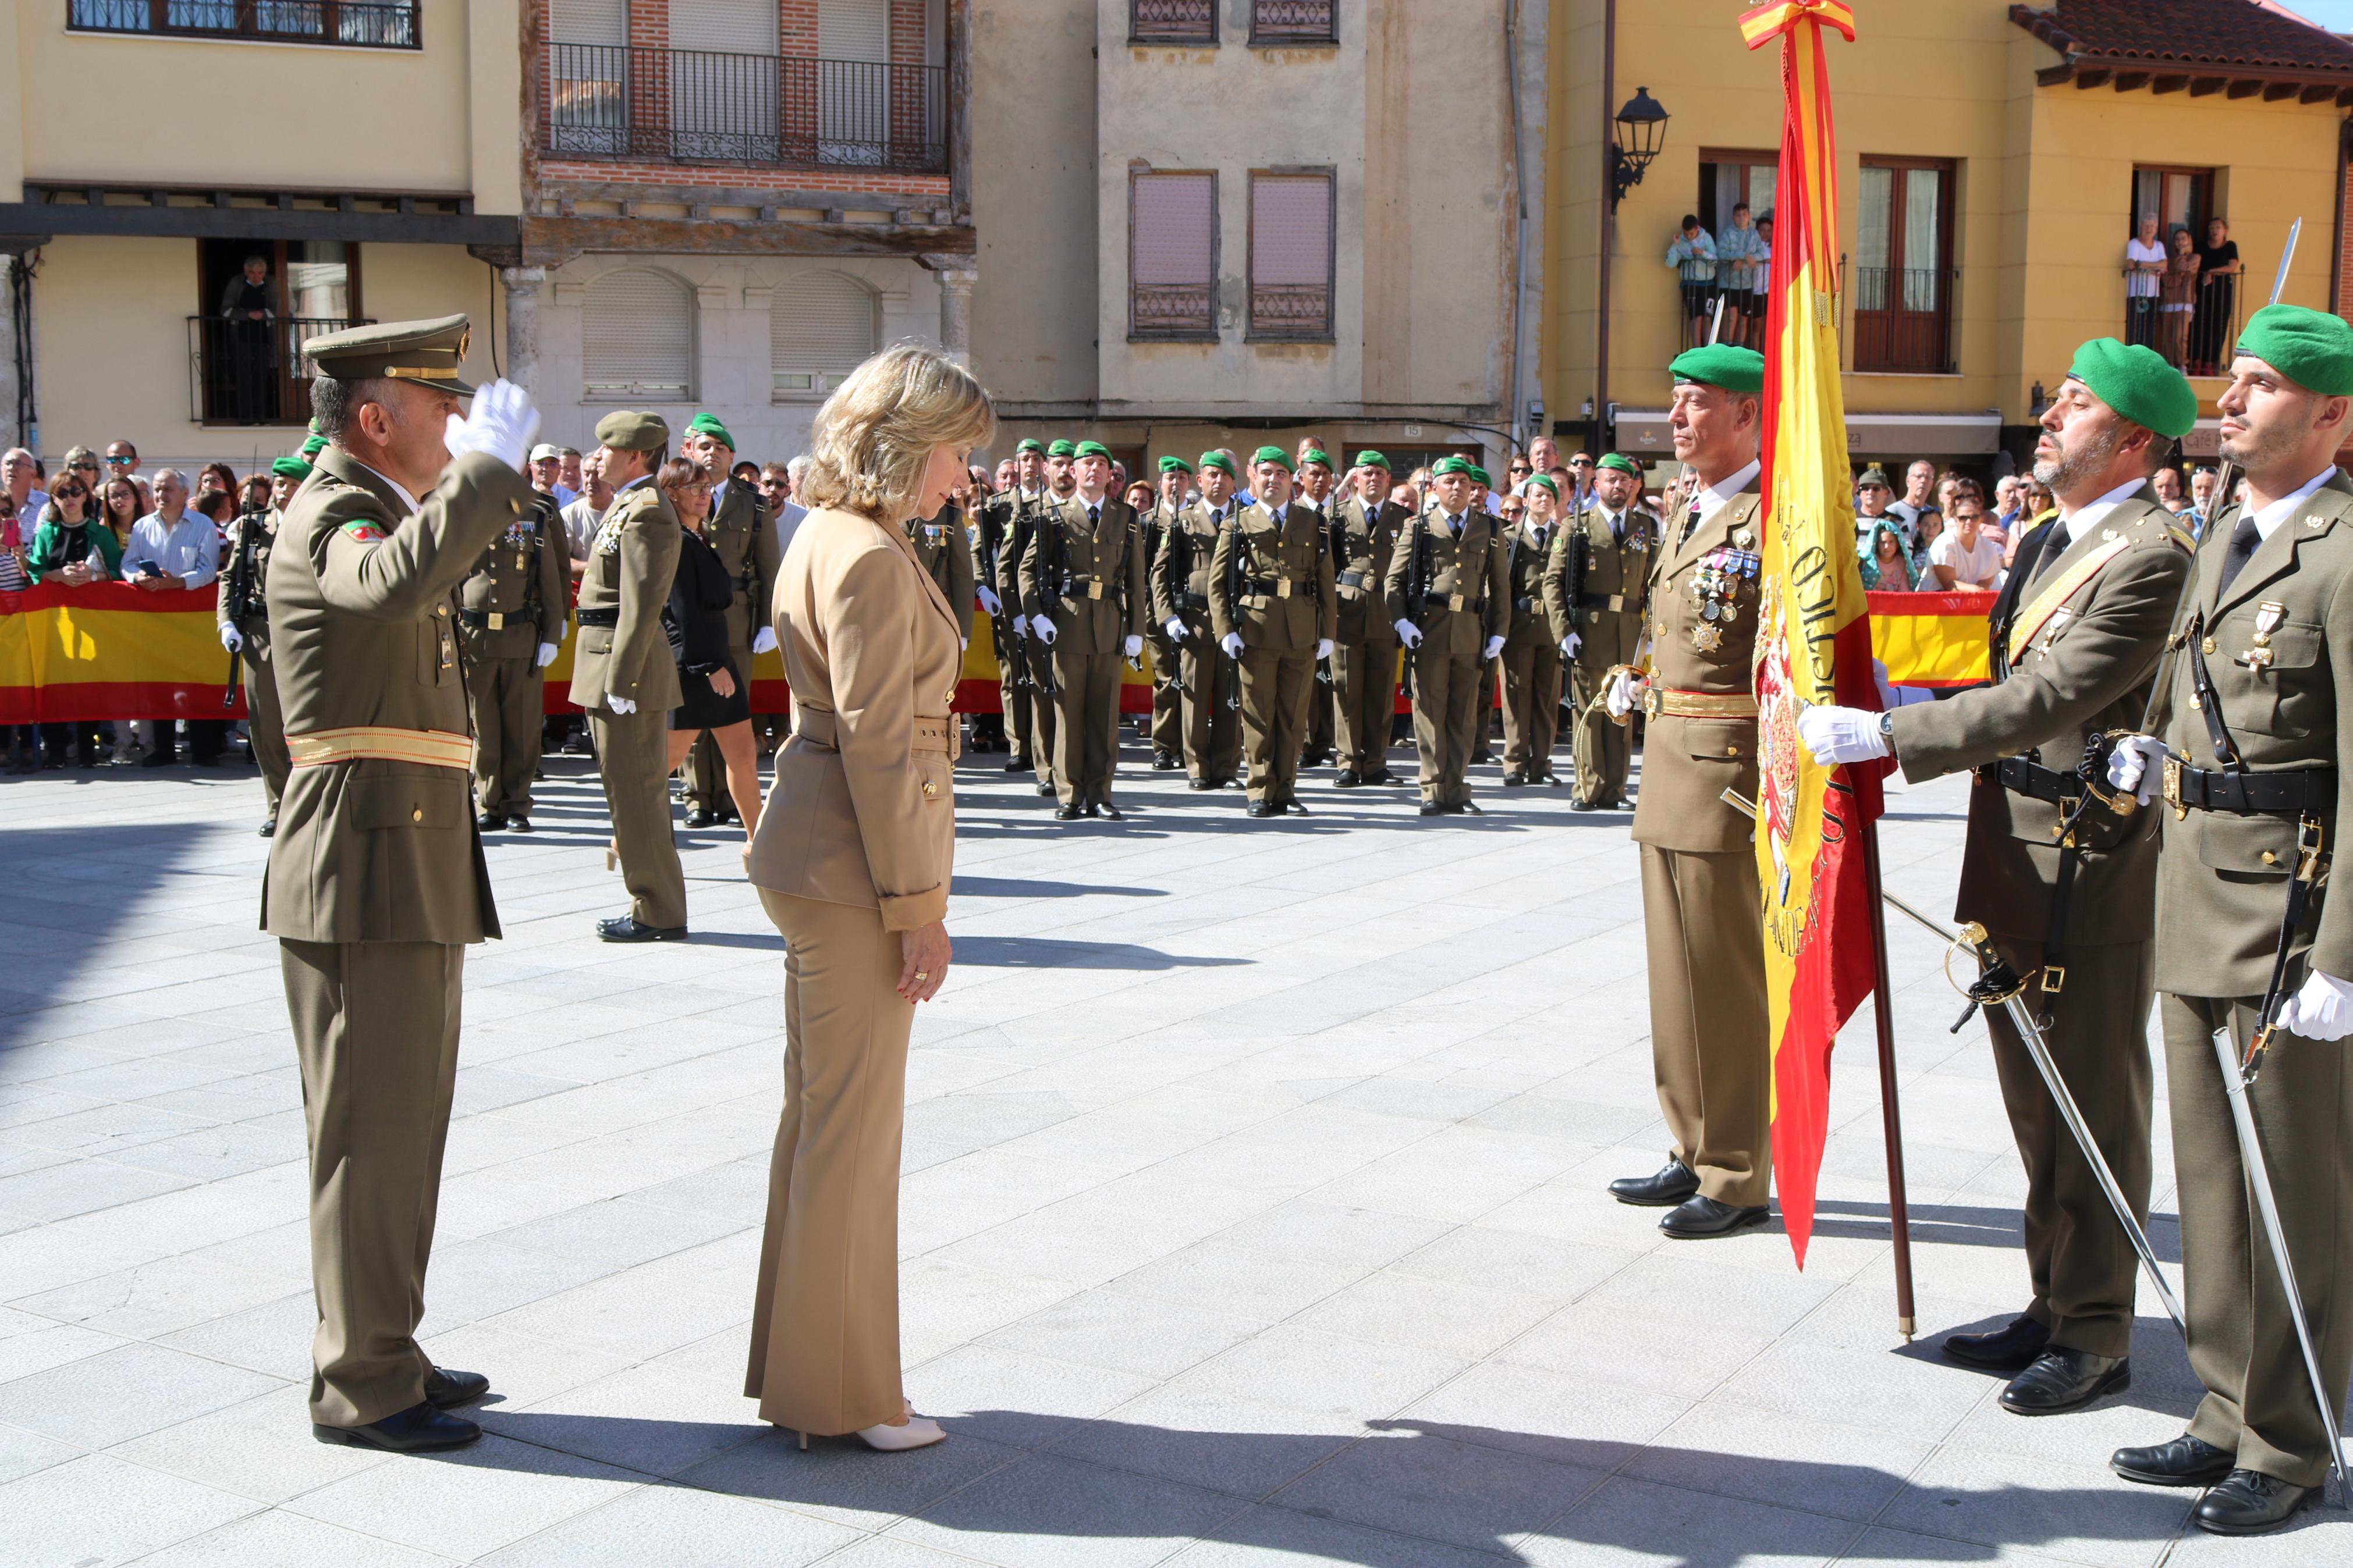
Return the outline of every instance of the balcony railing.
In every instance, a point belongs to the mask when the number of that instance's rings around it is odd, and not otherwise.
[[[1250,338],[1253,340],[1284,340],[1324,341],[1333,337],[1329,284],[1256,284],[1251,286]]]
[[[801,168],[863,166],[900,173],[947,173],[945,71],[940,68],[557,42],[548,47],[544,150],[561,156]]]
[[[1216,45],[1219,41],[1215,0],[1131,0],[1131,43],[1142,45]]]
[[[1132,289],[1131,334],[1132,338],[1193,340],[1216,337],[1212,284],[1205,281],[1196,284],[1135,284]]]
[[[301,344],[310,338],[364,323],[365,320],[290,318],[258,322],[211,316],[188,317],[192,417],[206,425],[301,426],[311,418],[310,368],[301,357]]]
[[[1852,269],[1854,319],[1854,369],[1862,373],[1950,374],[1955,368],[1951,352],[1951,297],[1957,272],[1941,268],[1896,269],[1860,266]]]
[[[68,0],[68,27],[76,31],[408,49],[420,48],[419,0]]]
[[[1261,45],[1311,45],[1337,43],[1337,6],[1334,0],[1253,0],[1250,43]]]
[[[2136,298],[2131,295],[2129,279],[2135,276],[2128,268],[2123,337],[2126,342],[2149,345],[2188,375],[2203,376],[2227,375],[2244,314],[2244,274],[2200,277],[2190,295],[2191,309],[2188,313],[2164,311],[2161,294]]]

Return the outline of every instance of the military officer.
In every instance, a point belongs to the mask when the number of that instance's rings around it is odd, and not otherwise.
[[[1486,663],[1503,648],[1510,608],[1504,590],[1504,548],[1495,519],[1474,505],[1474,466],[1460,457],[1448,457],[1432,467],[1431,507],[1403,525],[1385,581],[1385,609],[1413,665],[1413,725],[1419,764],[1420,816],[1474,813],[1465,776],[1472,748],[1474,724],[1483,717],[1479,690]]]
[[[1331,658],[1337,602],[1329,542],[1314,511],[1292,504],[1292,462],[1278,447],[1263,446],[1255,453],[1250,472],[1257,502],[1231,516],[1219,533],[1208,580],[1211,626],[1219,646],[1239,667],[1243,745],[1249,763],[1247,813],[1254,817],[1308,814],[1296,796],[1296,780],[1314,662]]]
[[[1505,531],[1505,580],[1511,605],[1509,626],[1501,659],[1505,742],[1504,784],[1514,787],[1559,782],[1551,766],[1564,663],[1550,628],[1542,584],[1555,539],[1561,531],[1556,516],[1558,491],[1555,480],[1541,473],[1527,479],[1522,494],[1526,515]]]
[[[1482,661],[1477,676],[1476,708],[1472,723],[1472,746],[1468,761],[1474,764],[1484,764],[1492,760],[1492,743],[1496,705],[1497,671],[1494,655]],[[1493,489],[1490,473],[1475,462],[1472,463],[1472,509],[1485,517],[1500,540],[1509,525],[1495,509],[1503,504]]]
[[[628,913],[598,921],[597,934],[608,942],[683,940],[688,934],[685,888],[671,823],[666,757],[670,710],[681,700],[677,669],[661,622],[682,546],[682,530],[675,512],[654,481],[670,438],[666,423],[653,413],[614,411],[596,426],[601,471],[617,492],[600,524],[576,600],[580,627],[569,700],[586,713],[614,834],[608,854],[617,858],[632,903]]]
[[[1328,542],[1337,542],[1333,530],[1339,521],[1335,492],[1335,466],[1332,458],[1311,439],[1303,442],[1296,458],[1297,490],[1293,505],[1314,513]],[[1320,767],[1333,759],[1336,738],[1333,660],[1329,657],[1317,659],[1307,699],[1308,710],[1302,768]],[[1335,594],[1337,551],[1333,550],[1335,570]]]
[[[1604,710],[1605,687],[1612,670],[1634,666],[1644,630],[1646,587],[1655,543],[1651,518],[1632,506],[1641,488],[1641,468],[1622,454],[1608,453],[1596,464],[1591,503],[1564,526],[1554,541],[1545,574],[1544,595],[1551,631],[1570,664],[1569,675],[1575,787],[1570,805],[1577,810],[1615,809],[1621,802],[1630,766],[1632,717],[1613,720]]]
[[[773,588],[781,558],[777,531],[756,487],[730,477],[736,459],[733,436],[715,416],[704,410],[689,422],[681,452],[702,465],[712,487],[709,513],[701,536],[718,555],[734,590],[726,612],[731,652],[744,681],[752,680],[754,657],[776,648],[776,632],[768,621]],[[708,827],[735,819],[735,812],[725,784],[724,766],[710,731],[701,732],[681,770],[688,805],[687,826]]]
[[[1751,679],[1758,601],[1762,357],[1753,349],[1707,344],[1675,358],[1670,421],[1676,456],[1696,477],[1689,504],[1671,517],[1649,589],[1654,672],[1614,671],[1606,699],[1610,713],[1626,714],[1638,699],[1648,721],[1644,778],[1632,825],[1641,855],[1655,1080],[1674,1151],[1659,1173],[1611,1183],[1609,1192],[1624,1204],[1672,1207],[1659,1227],[1672,1238],[1718,1237],[1764,1224],[1768,1217],[1769,1043],[1761,921],[1750,816],[1725,797],[1757,800],[1757,710]]]
[[[2353,436],[2353,327],[2326,312],[2274,304],[2253,314],[2239,333],[2221,409],[2221,455],[2244,469],[2245,502],[2221,511],[2204,535],[2160,699],[2161,738],[2129,736],[2111,761],[2111,783],[2164,797],[2156,914],[2156,952],[2178,1187],[2189,1364],[2207,1391],[2183,1436],[2152,1447],[2118,1449],[2110,1466],[2127,1480],[2209,1489],[2191,1516],[2206,1531],[2234,1535],[2271,1530],[2321,1500],[2329,1445],[2263,1228],[2259,1226],[2212,1037],[2222,1029],[2243,1061],[2268,1007],[2275,1026],[2245,1097],[2266,1161],[2324,1386],[2340,1402],[2353,1364],[2353,1243],[2345,1194],[2353,1188],[2353,1083],[2341,1041],[2353,1031],[2353,903],[2331,898],[2326,865],[2337,832],[2353,816],[2352,716],[2342,710],[2345,677],[2353,663],[2353,487],[2333,460]]]
[[[243,512],[228,529],[227,566],[217,576],[216,619],[223,646],[239,657],[246,689],[248,745],[263,776],[267,813],[258,835],[267,839],[275,836],[282,795],[290,765],[284,740],[282,711],[270,659],[266,590],[269,555],[286,508],[312,470],[308,460],[281,457],[271,464],[270,505],[266,510]]]
[[[1161,614],[1150,614],[1145,637],[1153,674],[1153,702],[1150,729],[1155,771],[1175,771],[1184,766],[1184,722],[1179,645],[1170,640]],[[1168,531],[1186,505],[1186,492],[1194,477],[1193,466],[1173,453],[1158,458],[1158,493],[1152,510],[1139,517],[1148,574],[1160,559]]]
[[[1045,446],[1034,438],[1023,438],[1017,447],[1010,480],[980,509],[976,533],[976,594],[992,619],[992,640],[1000,670],[1001,711],[1008,752],[1006,772],[1033,772],[1038,750],[1035,742],[1027,647],[1027,617],[1020,613],[1018,577],[1020,546],[1027,531],[1026,513],[1042,503]]]
[[[1893,755],[1909,781],[1975,768],[1956,918],[1982,923],[2026,989],[2050,1051],[2137,1216],[2145,1220],[2151,1182],[2151,1074],[2146,1031],[2152,998],[2158,814],[2141,809],[2121,817],[2094,802],[2072,829],[2067,818],[2087,793],[2080,774],[2088,736],[2137,726],[2189,566],[2190,545],[2149,483],[2198,413],[2189,383],[2151,349],[2102,338],[2084,344],[2043,418],[2033,476],[2056,497],[2058,518],[2024,540],[1994,616],[1993,684],[1883,714],[1822,705],[1800,714],[1798,733],[1824,766]],[[1994,1332],[1947,1336],[1943,1353],[1966,1364],[2015,1373],[2000,1403],[2021,1415],[2073,1411],[2126,1383],[2138,1260],[2005,1010],[1986,1010],[2005,1102],[2026,1173],[2025,1247],[2033,1296],[2025,1311]]]
[[[486,1377],[438,1369],[417,1342],[454,1082],[464,945],[500,934],[487,869],[469,805],[467,712],[455,628],[457,586],[483,549],[532,504],[520,469],[538,417],[522,389],[494,382],[459,416],[468,323],[461,316],[355,327],[306,341],[302,353],[318,367],[310,394],[328,444],[281,518],[267,576],[270,645],[291,765],[264,881],[260,927],[280,941],[282,977],[301,1076],[310,1169],[310,1231],[317,1310],[310,1410],[317,1440],[407,1453],[472,1443],[480,1428],[450,1412],[488,1394]]]
[[[1075,493],[1074,442],[1059,437],[1046,446],[1040,464],[1041,487],[1034,497],[1025,496],[1014,513],[1014,528],[1008,552],[1001,562],[999,592],[1008,606],[1014,608],[1029,640],[1022,654],[1030,682],[1021,697],[1030,712],[1029,726],[1033,741],[1030,754],[1039,796],[1057,796],[1055,771],[1059,751],[1060,693],[1049,646],[1027,614],[1021,577],[1022,565],[1039,530],[1060,503]]]
[[[1057,819],[1102,816],[1118,820],[1123,815],[1111,799],[1118,738],[1121,662],[1140,657],[1149,605],[1141,531],[1134,512],[1124,501],[1107,493],[1113,466],[1108,449],[1092,440],[1077,443],[1070,467],[1073,489],[1036,518],[1019,571],[1021,602],[1033,639],[1048,649],[1059,691],[1052,775],[1059,801]]]
[[[1235,782],[1240,764],[1238,667],[1218,647],[1210,618],[1210,573],[1220,532],[1240,507],[1235,494],[1238,481],[1231,458],[1215,450],[1202,454],[1198,471],[1202,498],[1179,511],[1164,535],[1153,569],[1154,616],[1178,650],[1183,680],[1183,753],[1189,790],[1219,790]]]
[[[1384,605],[1386,577],[1408,512],[1388,499],[1392,487],[1388,459],[1377,450],[1362,449],[1350,471],[1356,495],[1338,507],[1333,528],[1336,613],[1333,668],[1338,773],[1334,785],[1341,789],[1395,782],[1386,762],[1395,710],[1398,643]]]
[[[568,620],[569,546],[553,493],[535,485],[533,505],[486,550],[460,589],[459,642],[476,748],[472,773],[478,828],[530,833],[532,791],[544,726],[543,668],[557,656]]]

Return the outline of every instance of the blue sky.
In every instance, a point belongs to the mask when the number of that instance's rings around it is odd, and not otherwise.
[[[2282,0],[2291,10],[2319,25],[2339,32],[2353,31],[2353,0]]]

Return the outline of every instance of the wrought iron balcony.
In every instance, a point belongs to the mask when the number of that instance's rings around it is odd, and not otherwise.
[[[216,315],[188,317],[192,418],[205,425],[303,426],[311,418],[310,367],[301,356],[301,344],[308,339],[367,322],[368,319],[281,318],[260,321],[240,321]]]
[[[68,0],[68,28],[72,31],[408,49],[420,48],[419,0]]]

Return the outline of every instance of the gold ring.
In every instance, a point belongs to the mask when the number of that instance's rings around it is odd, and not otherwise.
[[[916,982],[928,982],[931,977],[929,972],[920,970],[915,972],[913,977]]]

